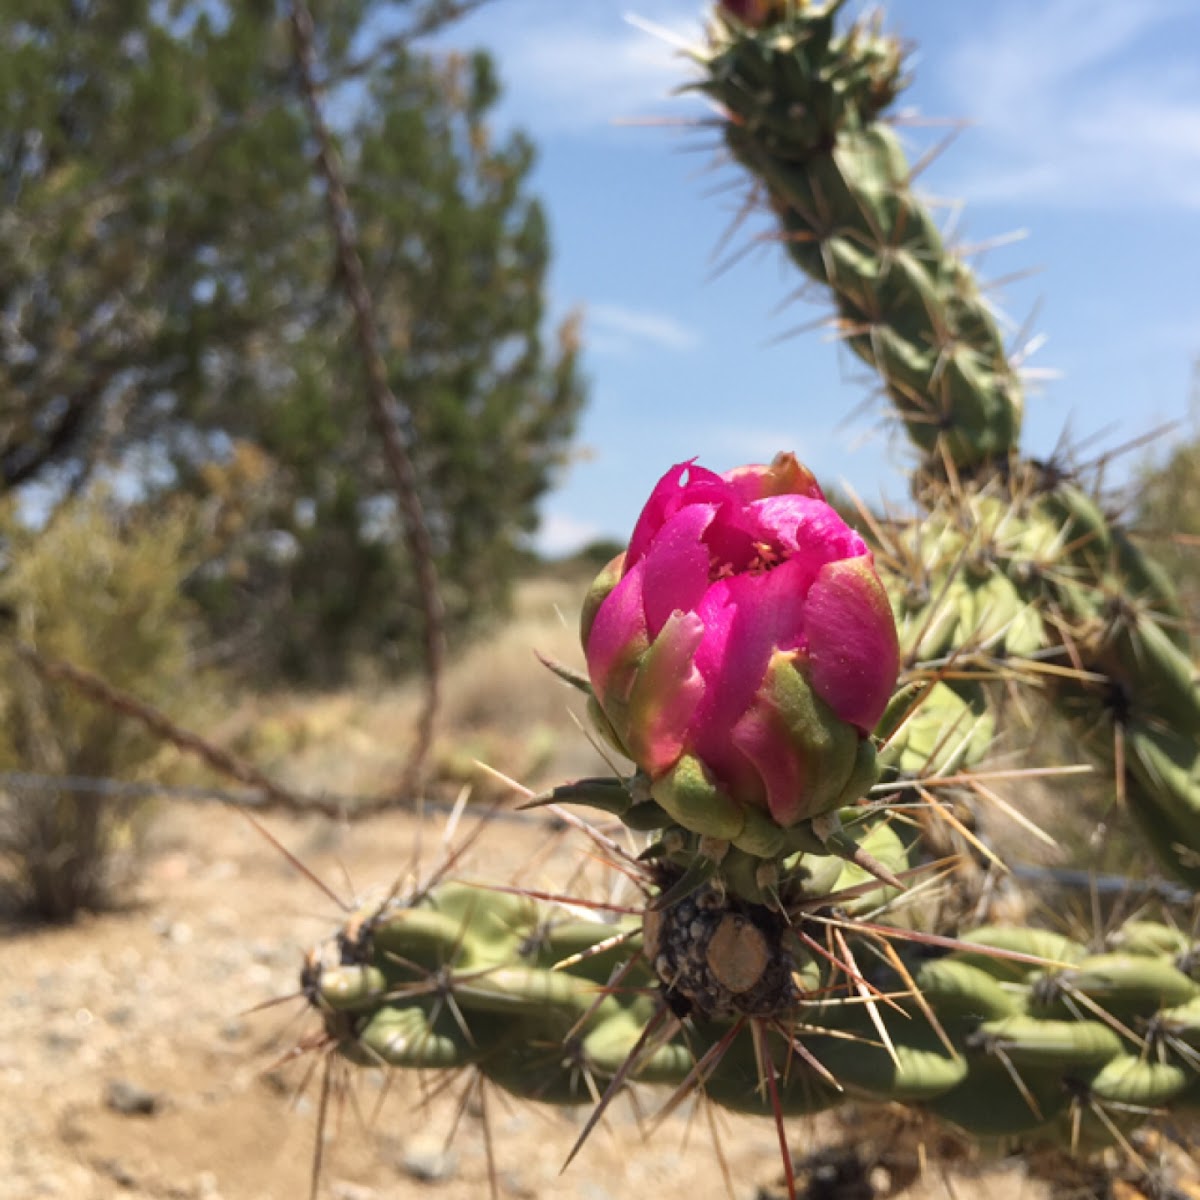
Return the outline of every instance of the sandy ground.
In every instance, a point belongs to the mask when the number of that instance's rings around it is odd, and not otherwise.
[[[0,930],[0,1196],[196,1200],[287,1200],[308,1195],[315,1141],[319,1073],[304,1086],[312,1055],[278,1063],[313,1024],[299,999],[251,1014],[265,1000],[294,993],[303,952],[338,926],[335,906],[234,812],[214,807],[183,806],[162,814],[136,896],[127,908],[59,929],[7,926]],[[608,1200],[627,1195],[749,1200],[778,1196],[781,1171],[775,1132],[766,1122],[721,1117],[720,1140],[734,1182],[725,1184],[706,1118],[673,1117],[645,1141],[631,1106],[620,1104],[565,1174],[559,1170],[586,1114],[518,1105],[492,1090],[487,1103],[500,1196]],[[423,1105],[416,1078],[357,1072],[353,1097],[328,1124],[320,1195],[335,1200],[388,1200],[424,1196],[461,1200],[489,1194],[481,1108],[469,1103],[454,1130],[464,1079]],[[409,858],[418,827],[414,818],[394,813],[363,825],[337,828],[324,821],[273,816],[266,823],[319,877],[339,891],[387,883]],[[462,872],[496,878],[528,861],[546,835],[537,826],[507,822],[492,825]],[[811,1197],[868,1198],[874,1189],[828,1165],[801,1178]],[[1035,1196],[1038,1190],[1010,1171],[958,1183],[957,1195]],[[829,1143],[836,1129],[832,1120],[789,1129],[794,1154],[801,1156]],[[578,863],[582,845],[571,841],[539,871],[548,883]],[[927,1178],[920,1195],[946,1194],[938,1180]],[[424,829],[425,845],[437,848],[436,820]],[[652,1113],[656,1094],[648,1093],[642,1107]]]

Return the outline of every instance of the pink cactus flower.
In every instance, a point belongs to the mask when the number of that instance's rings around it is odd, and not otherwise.
[[[597,702],[619,744],[650,777],[654,794],[674,817],[698,832],[736,837],[748,808],[768,813],[774,826],[785,828],[857,799],[874,778],[874,750],[869,735],[891,697],[898,673],[897,637],[889,603],[866,544],[834,511],[809,472],[789,453],[767,466],[746,466],[720,476],[691,462],[675,465],[658,483],[639,517],[627,551],[601,573],[584,608],[583,637],[589,675]],[[700,815],[694,825],[679,813],[691,803],[670,780],[686,778]],[[693,794],[700,776],[713,796]]]
[[[720,0],[718,8],[729,14],[745,25],[752,27],[758,27],[766,23],[771,12],[772,7],[771,0]]]

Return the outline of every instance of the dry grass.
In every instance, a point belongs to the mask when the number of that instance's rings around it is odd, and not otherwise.
[[[528,579],[518,590],[514,616],[453,654],[444,683],[445,700],[433,757],[435,793],[453,794],[470,782],[476,799],[490,794],[495,785],[475,764],[477,759],[533,787],[607,769],[581,729],[582,699],[539,663],[536,653],[582,668],[577,631],[579,604],[587,583],[584,579],[544,576]],[[246,698],[212,733],[215,741],[235,746],[239,752],[298,790],[368,796],[394,787],[402,772],[421,699],[418,686],[411,684],[310,693],[282,692]]]

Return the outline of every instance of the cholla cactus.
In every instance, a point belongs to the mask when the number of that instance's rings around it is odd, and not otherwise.
[[[1101,504],[1062,469],[1020,459],[1021,385],[969,268],[948,248],[913,192],[901,147],[880,117],[903,84],[900,48],[872,24],[836,30],[837,2],[821,9],[799,0],[725,0],[715,14],[697,85],[726,112],[725,142],[777,219],[788,257],[829,290],[847,344],[874,369],[923,462],[917,477],[918,519],[877,527],[871,548],[830,510],[812,476],[789,455],[720,476],[688,463],[671,469],[651,494],[625,554],[600,574],[583,608],[586,676],[560,672],[587,694],[599,733],[632,764],[609,778],[564,784],[530,802],[590,805],[647,837],[640,857],[621,861],[644,893],[643,911],[584,923],[553,902],[442,883],[365,910],[307,962],[302,982],[331,1042],[354,1063],[473,1069],[516,1094],[558,1104],[609,1098],[636,1079],[781,1120],[851,1099],[900,1101],[982,1138],[1065,1146],[1077,1154],[1116,1140],[1150,1115],[1200,1102],[1200,951],[1179,923],[1129,922],[1087,944],[1026,924],[976,928],[933,898],[933,870],[964,878],[961,864],[936,865],[947,827],[956,849],[988,849],[934,792],[949,777],[969,785],[1001,726],[995,690],[1035,686],[1062,710],[1167,869],[1194,886],[1200,881],[1200,690],[1173,588]]]
[[[911,171],[894,132],[878,119],[904,85],[900,44],[861,22],[841,35],[834,28],[842,0],[818,8],[801,0],[778,0],[772,3],[719,5],[713,20],[710,51],[701,57],[701,78],[696,85],[726,110],[725,138],[730,153],[755,176],[781,225],[782,243],[796,266],[831,290],[847,345],[880,375],[913,442],[929,454],[944,455],[960,472],[1005,456],[1017,447],[1022,415],[1021,384],[1004,351],[1003,340],[968,267],[946,247],[931,217],[910,188]]]

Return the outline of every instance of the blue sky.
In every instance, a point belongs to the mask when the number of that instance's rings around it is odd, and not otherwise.
[[[767,243],[714,279],[714,251],[738,204],[739,192],[714,191],[737,177],[732,168],[711,169],[713,135],[644,120],[682,121],[707,115],[700,100],[669,95],[690,77],[689,64],[669,44],[625,21],[627,11],[698,45],[704,9],[692,0],[494,0],[451,33],[454,45],[482,45],[495,55],[506,91],[501,120],[526,128],[540,149],[535,185],[546,203],[555,249],[550,291],[556,313],[583,308],[591,400],[579,437],[580,458],[544,505],[541,547],[559,553],[601,534],[626,537],[653,482],[670,463],[693,456],[719,470],[793,448],[822,480],[847,482],[868,500],[904,497],[907,448],[886,420],[861,366],[820,330],[783,337],[826,311],[809,303],[784,303],[802,281]],[[1012,279],[993,295],[1015,346],[1023,327],[1046,339],[1028,363],[1046,374],[1029,396],[1024,445],[1030,454],[1050,453],[1065,426],[1078,438],[1108,430],[1100,445],[1114,445],[1164,422],[1182,421],[1178,437],[1199,434],[1188,406],[1192,362],[1200,351],[1200,6],[1191,0],[1011,0],[990,6],[946,0],[891,0],[884,23],[914,44],[914,82],[897,107],[920,117],[961,119],[971,124],[921,178],[920,187],[967,245],[1024,231],[1024,239],[989,250],[979,265],[985,278]],[[945,128],[904,126],[913,159],[944,135]]]

